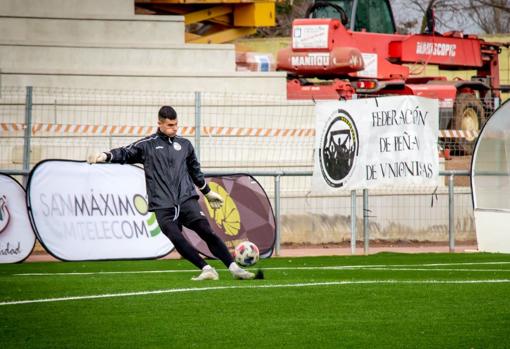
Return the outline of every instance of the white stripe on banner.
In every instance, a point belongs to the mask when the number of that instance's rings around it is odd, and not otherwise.
[[[282,288],[316,287],[331,286],[369,284],[379,284],[383,285],[404,284],[426,285],[435,284],[485,284],[510,283],[510,279],[487,279],[485,280],[370,280],[348,281],[323,282],[311,283],[280,284],[266,285],[225,286],[190,288],[164,289],[160,290],[135,292],[90,295],[53,298],[48,298],[16,301],[0,302],[0,306],[27,304],[40,303],[62,302],[67,301],[95,299],[153,295],[160,294],[195,292],[210,291],[232,289],[249,289]]]

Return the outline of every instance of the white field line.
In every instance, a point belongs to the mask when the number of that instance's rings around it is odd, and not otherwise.
[[[466,269],[444,268],[382,268],[376,267],[372,268],[370,267],[368,268],[364,268],[361,270],[378,271],[452,271],[459,272],[457,271],[466,272],[510,272],[510,269]]]
[[[63,297],[57,298],[47,298],[27,300],[12,301],[0,302],[0,306],[27,304],[40,303],[63,302],[68,301],[125,297],[155,295],[160,294],[197,292],[232,289],[257,289],[280,288],[318,287],[325,286],[368,284],[414,284],[418,285],[422,284],[483,284],[510,283],[510,279],[489,279],[485,280],[369,280],[347,281],[322,282],[308,283],[283,284],[263,285],[220,286],[212,287],[182,288],[147,291],[118,293],[91,295]]]
[[[265,270],[349,270],[353,269],[394,270],[400,269],[404,271],[403,267],[412,268],[408,270],[442,270],[438,268],[432,269],[418,269],[418,267],[452,266],[485,265],[505,265],[510,264],[510,262],[502,261],[500,262],[475,262],[453,263],[420,264],[384,265],[358,265],[336,266],[304,267],[273,267],[261,268]],[[95,275],[122,274],[171,273],[179,273],[198,272],[197,268],[190,270],[157,270],[135,271],[120,271],[98,272],[84,272],[40,273],[25,273],[13,274],[13,276],[52,276]],[[474,269],[452,269],[452,271],[509,271],[505,269],[497,270],[482,269],[478,270]],[[218,271],[223,271],[227,269],[218,269]],[[442,269],[448,271],[448,269]]]
[[[197,273],[201,270],[195,269],[191,270],[156,270],[134,271],[122,271],[100,272],[68,272],[46,273],[27,273],[13,274],[13,276],[62,276],[91,275],[114,274],[139,274],[162,273],[184,273],[193,272]]]

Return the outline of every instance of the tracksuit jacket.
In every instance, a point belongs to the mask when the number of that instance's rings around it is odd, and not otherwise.
[[[107,161],[114,163],[127,164],[139,163],[143,164],[144,168],[149,207],[149,211],[160,209],[176,207],[192,197],[198,197],[194,184],[206,195],[210,190],[206,183],[192,144],[187,139],[177,136],[170,138],[158,130],[156,133],[135,142],[125,147],[113,149],[107,154]]]

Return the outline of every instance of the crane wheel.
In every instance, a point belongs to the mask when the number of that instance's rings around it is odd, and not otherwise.
[[[456,141],[456,147],[461,154],[465,155],[471,155],[473,152],[477,137],[468,131],[479,131],[485,122],[485,111],[482,102],[474,94],[468,93],[460,93],[457,97],[455,102],[451,129],[461,131],[467,131],[463,138],[458,138]]]

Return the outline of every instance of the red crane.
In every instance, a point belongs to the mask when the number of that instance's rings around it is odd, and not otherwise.
[[[500,88],[498,55],[505,44],[487,42],[474,35],[465,35],[460,32],[436,33],[434,26],[433,8],[428,9],[427,28],[425,33],[406,35],[396,34],[395,24],[389,0],[338,0],[315,2],[307,11],[306,18],[294,20],[292,26],[292,46],[278,52],[277,69],[288,71],[287,99],[349,99],[355,96],[414,95],[440,99],[440,129],[464,130],[469,149],[474,138],[472,134],[478,132],[489,114],[499,103]],[[419,76],[404,64],[411,64],[423,69],[426,64],[435,65],[444,70],[476,70],[476,75],[470,80],[458,79],[451,81],[441,76]]]

